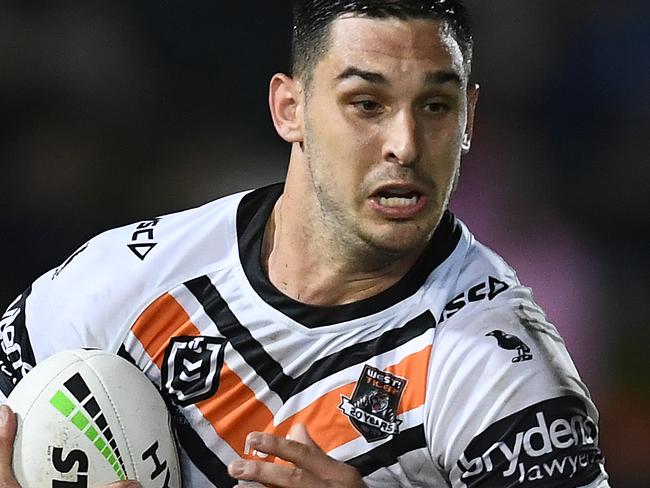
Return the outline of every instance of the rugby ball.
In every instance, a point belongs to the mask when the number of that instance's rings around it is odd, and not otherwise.
[[[180,472],[176,448],[168,410],[158,391],[140,370],[119,356],[99,350],[76,349],[58,353],[39,364],[18,383],[6,402],[17,415],[17,431],[13,457],[13,467],[16,478],[23,488],[58,487],[91,488],[126,479],[138,480],[144,488],[181,487]]]

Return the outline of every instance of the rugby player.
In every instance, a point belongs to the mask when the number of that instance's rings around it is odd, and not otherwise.
[[[113,230],[94,238],[58,268],[44,275],[11,304],[3,322],[20,348],[21,358],[4,356],[0,388],[5,396],[35,363],[65,347],[99,347],[119,354],[140,367],[159,388],[174,410],[185,486],[232,487],[238,480],[282,487],[591,487],[609,487],[598,440],[598,414],[557,332],[504,260],[475,240],[468,229],[447,208],[459,175],[461,155],[469,151],[479,87],[470,79],[473,42],[466,12],[459,0],[301,0],[294,5],[293,75],[275,74],[270,83],[269,105],[277,133],[292,146],[286,182],[216,200],[201,207]],[[8,458],[14,423],[6,409],[0,435],[0,486],[14,486]],[[186,364],[200,365],[201,375],[187,374]]]

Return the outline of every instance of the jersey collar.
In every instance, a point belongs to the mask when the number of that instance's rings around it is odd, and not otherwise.
[[[237,226],[239,253],[240,260],[248,280],[258,295],[271,306],[301,324],[309,328],[330,325],[357,319],[379,312],[413,295],[423,285],[430,273],[452,253],[458,243],[462,232],[460,226],[451,212],[446,211],[423,254],[402,279],[389,288],[370,298],[347,304],[335,306],[317,306],[304,304],[289,297],[277,289],[270,281],[261,265],[262,243],[265,227],[277,200],[283,192],[284,184],[279,183],[252,191],[243,197],[237,210]]]

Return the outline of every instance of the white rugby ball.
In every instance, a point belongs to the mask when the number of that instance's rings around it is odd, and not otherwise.
[[[8,398],[7,403],[17,414],[18,425],[13,457],[13,467],[16,478],[23,488],[92,488],[123,479],[136,479],[146,488],[181,487],[178,459],[169,413],[157,390],[140,370],[119,356],[104,351],[76,349],[58,353],[39,364],[20,381]]]

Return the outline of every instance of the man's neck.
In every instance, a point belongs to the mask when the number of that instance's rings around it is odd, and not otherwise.
[[[419,252],[405,257],[397,257],[372,260],[361,258],[355,250],[341,246],[337,236],[310,227],[310,220],[289,209],[299,208],[287,201],[292,197],[284,193],[277,202],[267,224],[264,235],[261,260],[271,283],[284,294],[302,303],[323,306],[332,306],[355,302],[374,296],[394,285],[405,275],[419,257]]]

